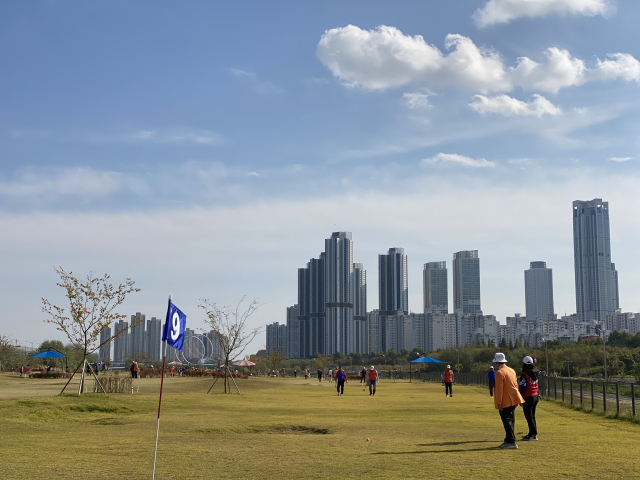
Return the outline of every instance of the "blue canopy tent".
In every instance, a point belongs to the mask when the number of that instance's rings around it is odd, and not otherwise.
[[[418,358],[409,362],[410,363],[441,363],[445,363],[441,361],[428,356],[424,356],[419,358]],[[410,383],[411,381],[411,368],[409,372],[410,374]]]
[[[65,368],[67,368],[66,360],[67,356],[58,352],[57,352],[50,350],[45,350],[47,351],[40,352],[31,356],[31,358],[65,358]]]

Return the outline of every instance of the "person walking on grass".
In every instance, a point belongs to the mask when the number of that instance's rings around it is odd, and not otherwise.
[[[317,372],[318,377],[318,381],[321,382],[322,380],[323,373],[322,368],[319,368]]]
[[[346,372],[343,370],[341,366],[339,366],[337,371],[336,374],[337,388],[338,396],[343,396],[344,390],[344,386],[347,379]]]
[[[493,366],[491,366],[490,369],[487,374],[488,378],[489,389],[491,398],[493,398],[494,394],[495,382],[495,370]]]
[[[175,376],[175,369],[173,365],[170,369],[170,376],[173,377]]]
[[[495,408],[499,410],[500,415],[506,434],[504,441],[500,448],[505,449],[517,449],[517,447],[514,430],[515,426],[515,408],[525,402],[519,392],[517,378],[515,371],[506,365],[507,361],[503,353],[496,353],[493,361],[496,365],[494,402]]]
[[[368,372],[368,379],[370,395],[375,395],[376,391],[376,387],[378,379],[378,372],[376,371],[374,366],[371,366],[370,370]]]
[[[366,383],[367,370],[365,366],[363,366],[363,368],[361,372],[361,382],[359,383]]]
[[[452,397],[452,384],[454,380],[454,375],[452,370],[451,369],[450,365],[447,365],[446,370],[443,372],[442,377],[445,387],[446,397]]]
[[[333,371],[334,370],[330,369],[328,371],[328,377],[329,383],[332,383],[333,381]]]
[[[309,375],[308,369],[305,369],[304,373],[305,379],[306,380],[308,379],[308,375]]]
[[[537,441],[537,427],[535,415],[537,405],[539,400],[538,393],[538,379],[540,372],[534,367],[534,359],[529,356],[525,356],[523,360],[523,367],[518,385],[520,393],[524,399],[523,409],[526,421],[527,421],[529,430],[528,434],[521,439],[524,441]]]

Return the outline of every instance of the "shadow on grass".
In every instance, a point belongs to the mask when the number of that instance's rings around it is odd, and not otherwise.
[[[479,440],[477,441],[469,441],[449,442],[445,442],[426,444],[417,444],[417,446],[425,447],[436,446],[453,446],[466,444],[487,443],[496,443],[495,441],[491,440]]]
[[[498,446],[478,448],[466,449],[438,450],[427,450],[417,451],[395,452],[377,452],[373,455],[395,455],[418,454],[430,454],[453,453],[478,452],[479,451],[493,451],[500,450],[499,444]]]

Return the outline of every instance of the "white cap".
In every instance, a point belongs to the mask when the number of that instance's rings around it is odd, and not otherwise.
[[[493,360],[494,363],[507,363],[504,353],[497,352]]]
[[[450,368],[450,364],[449,366],[448,364],[446,368]]]
[[[490,369],[494,369],[494,367],[492,366],[490,366]]]
[[[373,366],[371,366],[371,370],[374,370],[376,368]]]
[[[523,363],[526,364],[532,364],[534,363],[533,358],[529,356],[525,356],[523,359]]]

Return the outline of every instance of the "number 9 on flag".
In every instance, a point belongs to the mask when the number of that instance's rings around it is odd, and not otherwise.
[[[169,345],[180,351],[184,350],[183,349],[186,322],[186,315],[181,311],[170,301],[169,302],[168,309],[164,328],[163,332],[162,341],[166,341],[168,345]]]

